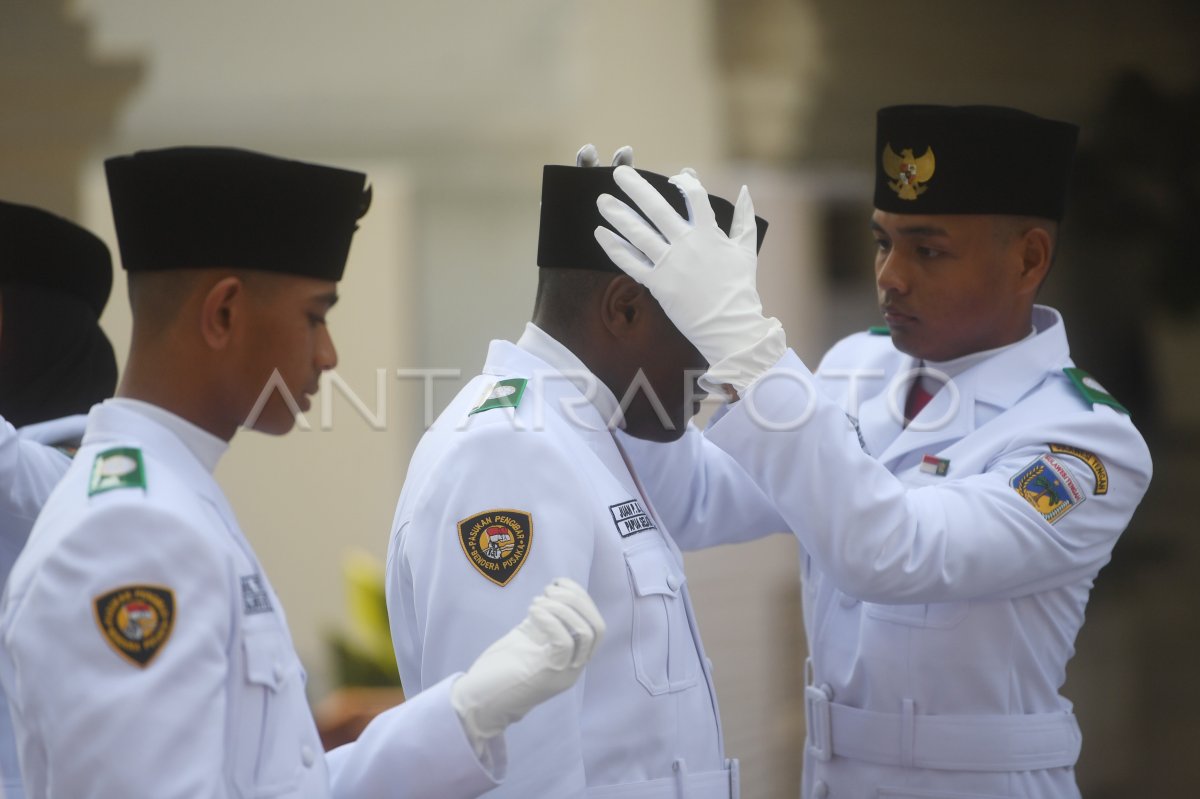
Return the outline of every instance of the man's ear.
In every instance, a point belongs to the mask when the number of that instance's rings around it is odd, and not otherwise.
[[[201,306],[200,322],[201,334],[206,344],[213,350],[221,350],[228,346],[233,337],[235,325],[239,324],[244,314],[244,303],[247,291],[243,282],[239,277],[231,275],[223,278],[212,285],[204,296]]]
[[[627,275],[622,274],[610,281],[602,295],[601,304],[601,320],[613,336],[620,339],[627,338],[646,322],[647,302],[650,296],[645,288]]]
[[[1046,228],[1034,225],[1021,235],[1019,244],[1021,260],[1021,285],[1035,293],[1042,284],[1050,269],[1053,260],[1054,242],[1052,235]]]

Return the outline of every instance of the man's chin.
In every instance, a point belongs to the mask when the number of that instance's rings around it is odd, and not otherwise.
[[[280,436],[289,433],[296,425],[297,420],[295,416],[287,413],[269,415],[265,413],[245,424],[244,428],[269,435]]]
[[[657,443],[669,443],[679,440],[685,434],[687,427],[687,421],[674,423],[674,429],[668,429],[658,422],[654,422],[637,428],[627,425],[625,432],[632,437]]]

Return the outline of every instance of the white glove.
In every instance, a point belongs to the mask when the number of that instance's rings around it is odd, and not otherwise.
[[[576,155],[576,167],[596,167],[601,164],[595,146],[589,143],[580,148]],[[613,156],[611,166],[633,166],[633,148],[627,145],[616,150]]]
[[[488,741],[501,733],[535,706],[572,686],[579,676],[605,631],[605,624],[596,606],[583,588],[569,578],[555,579],[533,602],[526,619],[486,649],[452,686],[451,701],[476,752],[482,756]]]
[[[786,348],[785,334],[778,319],[764,317],[756,283],[757,255],[757,230],[752,201],[747,188],[743,185],[736,202],[729,236],[718,227],[706,191],[691,169],[669,179],[683,194],[690,218],[682,218],[644,178],[627,166],[619,166],[613,174],[618,185],[628,194],[646,218],[612,195],[602,194],[596,202],[600,213],[621,235],[599,225],[594,236],[615,265],[648,288],[677,328],[695,345],[711,366],[699,383],[709,392],[719,392],[723,383],[741,392],[779,360]]]

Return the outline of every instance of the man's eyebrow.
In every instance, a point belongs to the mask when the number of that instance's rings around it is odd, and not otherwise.
[[[316,296],[312,298],[314,302],[318,302],[324,304],[327,308],[331,308],[338,302],[339,297],[336,291],[332,291],[327,293]]]
[[[910,236],[950,236],[949,232],[945,229],[940,227],[929,225],[910,225],[897,228],[896,232],[901,235]],[[883,228],[877,221],[871,219],[870,224],[871,229],[876,232],[881,234],[888,235],[888,231]]]

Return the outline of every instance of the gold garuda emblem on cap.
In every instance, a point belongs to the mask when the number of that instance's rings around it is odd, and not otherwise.
[[[914,157],[912,149],[904,148],[898,156],[888,142],[882,154],[882,162],[885,174],[894,180],[888,183],[889,188],[896,192],[901,200],[914,200],[928,188],[924,185],[933,177],[935,169],[935,158],[931,148],[927,147],[925,153],[919,157]]]

